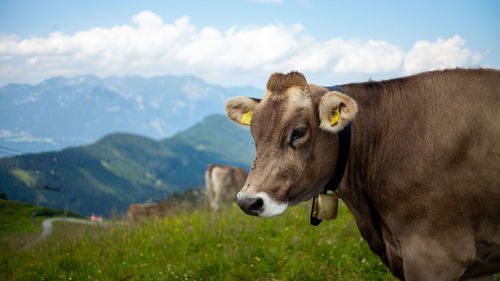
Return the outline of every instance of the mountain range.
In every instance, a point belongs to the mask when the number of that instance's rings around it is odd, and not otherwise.
[[[27,154],[0,159],[0,193],[4,192],[11,199],[58,209],[64,208],[86,216],[92,213],[107,215],[117,212],[124,212],[130,203],[162,199],[173,193],[203,185],[204,172],[209,163],[219,163],[239,166],[248,170],[255,152],[250,131],[235,124],[223,115],[210,115],[193,126],[171,137],[158,140],[130,133],[113,133],[102,138],[90,145],[67,148],[61,151]]]
[[[93,143],[101,137],[114,132],[124,132],[141,135],[154,139],[170,137],[202,120],[206,116],[216,113],[224,113],[224,102],[232,96],[243,95],[258,97],[264,92],[254,87],[235,87],[227,88],[208,84],[194,76],[163,76],[148,78],[136,76],[99,78],[93,75],[86,75],[69,78],[57,77],[46,80],[37,85],[19,84],[10,84],[0,88],[0,157],[29,152],[53,151],[67,147]]]

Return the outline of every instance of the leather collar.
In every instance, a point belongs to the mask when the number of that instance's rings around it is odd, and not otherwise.
[[[350,147],[351,139],[351,122],[338,133],[339,147],[337,160],[334,173],[329,181],[325,186],[322,192],[324,195],[329,191],[335,192],[340,184],[342,180],[344,174],[348,159]],[[313,210],[311,209],[310,221],[311,225],[315,225],[316,226],[320,224],[322,220],[317,218],[313,216]],[[341,86],[335,86],[327,88],[333,91],[333,90],[338,91],[344,93],[344,92]],[[313,205],[312,209],[316,203],[317,195],[313,199]]]

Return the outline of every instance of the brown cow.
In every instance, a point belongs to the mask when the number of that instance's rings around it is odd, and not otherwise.
[[[210,164],[205,173],[206,194],[207,204],[212,211],[217,211],[223,201],[236,201],[238,191],[242,188],[247,176],[247,172],[240,168],[231,166],[212,164]]]
[[[318,195],[332,176],[339,152],[337,133],[350,123],[352,128],[350,150],[343,179],[336,192],[352,212],[362,235],[373,250],[398,278],[405,280],[466,280],[483,276],[490,280],[500,267],[500,71],[483,69],[471,70],[456,69],[423,73],[418,75],[387,81],[342,85],[345,94],[307,83],[305,77],[296,71],[285,75],[276,73],[269,78],[266,92],[262,100],[240,97],[229,100],[226,105],[228,116],[241,126],[249,123],[256,147],[256,157],[243,189],[238,193],[238,205],[248,214],[265,217],[277,215],[285,211],[289,205],[294,205]]]
[[[167,215],[170,210],[174,209],[174,205],[170,203],[162,202],[161,203],[141,204],[130,204],[127,210],[127,222],[138,222],[142,220],[156,216],[159,217],[163,217]]]

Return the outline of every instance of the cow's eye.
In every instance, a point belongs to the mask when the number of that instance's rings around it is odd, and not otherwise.
[[[307,129],[304,127],[301,127],[294,129],[291,135],[290,140],[290,144],[292,144],[297,140],[301,139],[302,138],[306,135]]]

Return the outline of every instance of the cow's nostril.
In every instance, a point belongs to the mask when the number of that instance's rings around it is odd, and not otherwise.
[[[257,197],[255,198],[238,198],[237,202],[241,209],[247,214],[257,216],[262,212],[262,207],[263,209],[264,202],[262,198]]]
[[[250,211],[253,213],[258,214],[261,210],[263,206],[263,200],[261,198],[257,198],[253,204],[252,203]]]

